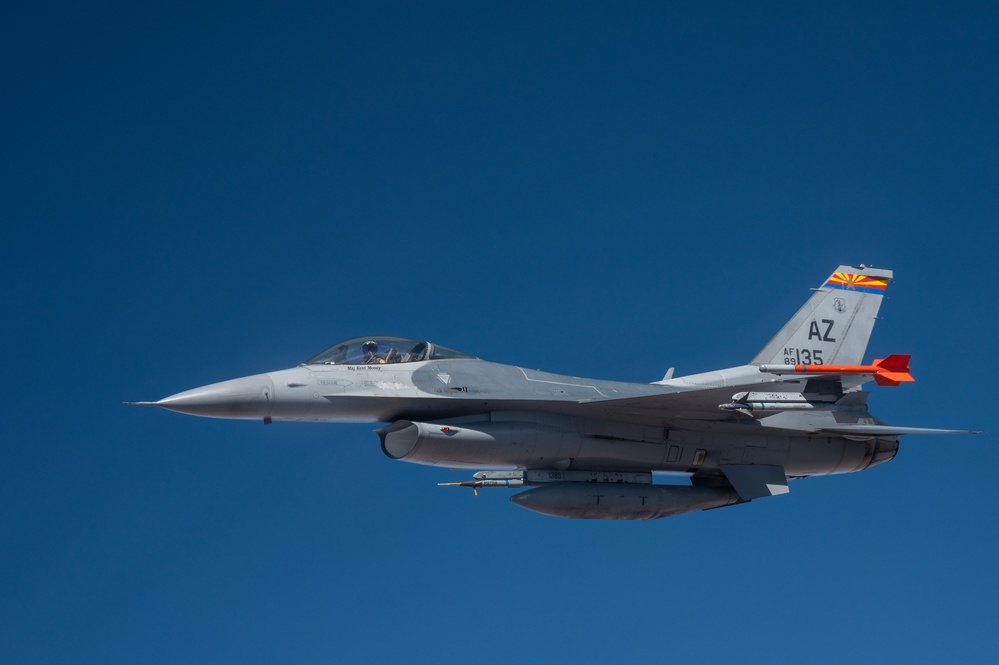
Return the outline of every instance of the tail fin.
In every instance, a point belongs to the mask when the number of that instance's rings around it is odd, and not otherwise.
[[[861,365],[887,285],[893,276],[892,271],[864,267],[840,266],[752,361],[752,365],[769,364],[832,364]]]

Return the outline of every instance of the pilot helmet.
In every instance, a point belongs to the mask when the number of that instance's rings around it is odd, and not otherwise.
[[[365,342],[362,346],[362,350],[366,353],[372,353],[377,352],[378,348],[377,343],[372,340]]]

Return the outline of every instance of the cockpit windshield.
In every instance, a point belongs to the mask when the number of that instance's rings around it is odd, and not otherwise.
[[[471,359],[475,357],[424,341],[397,337],[383,337],[354,338],[337,344],[308,360],[304,364],[348,365],[367,364],[386,364],[415,362],[427,360],[450,359]]]

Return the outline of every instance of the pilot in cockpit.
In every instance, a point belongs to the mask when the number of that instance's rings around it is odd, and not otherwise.
[[[362,346],[362,350],[363,354],[362,358],[362,362],[366,364],[383,364],[387,361],[378,354],[378,344],[373,340],[365,342]]]

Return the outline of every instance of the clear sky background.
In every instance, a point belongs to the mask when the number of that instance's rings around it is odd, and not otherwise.
[[[999,647],[996,559],[996,253],[999,173],[999,15],[993,3],[367,3],[158,5],[96,2],[12,4],[2,22],[2,260],[5,423],[0,438],[0,662],[9,663],[684,661],[741,662],[992,662]],[[892,424],[985,429],[984,436],[907,437],[894,461],[864,473],[793,482],[791,495],[648,523],[571,521],[532,514],[509,503],[506,490],[471,492],[435,486],[468,474],[395,462],[383,456],[370,426],[220,421],[123,406],[224,379],[292,366],[340,339],[371,333],[422,337],[487,359],[567,374],[644,382],[748,362],[838,264],[862,262],[896,270],[868,355],[911,353],[916,384],[872,389],[871,412]]]

